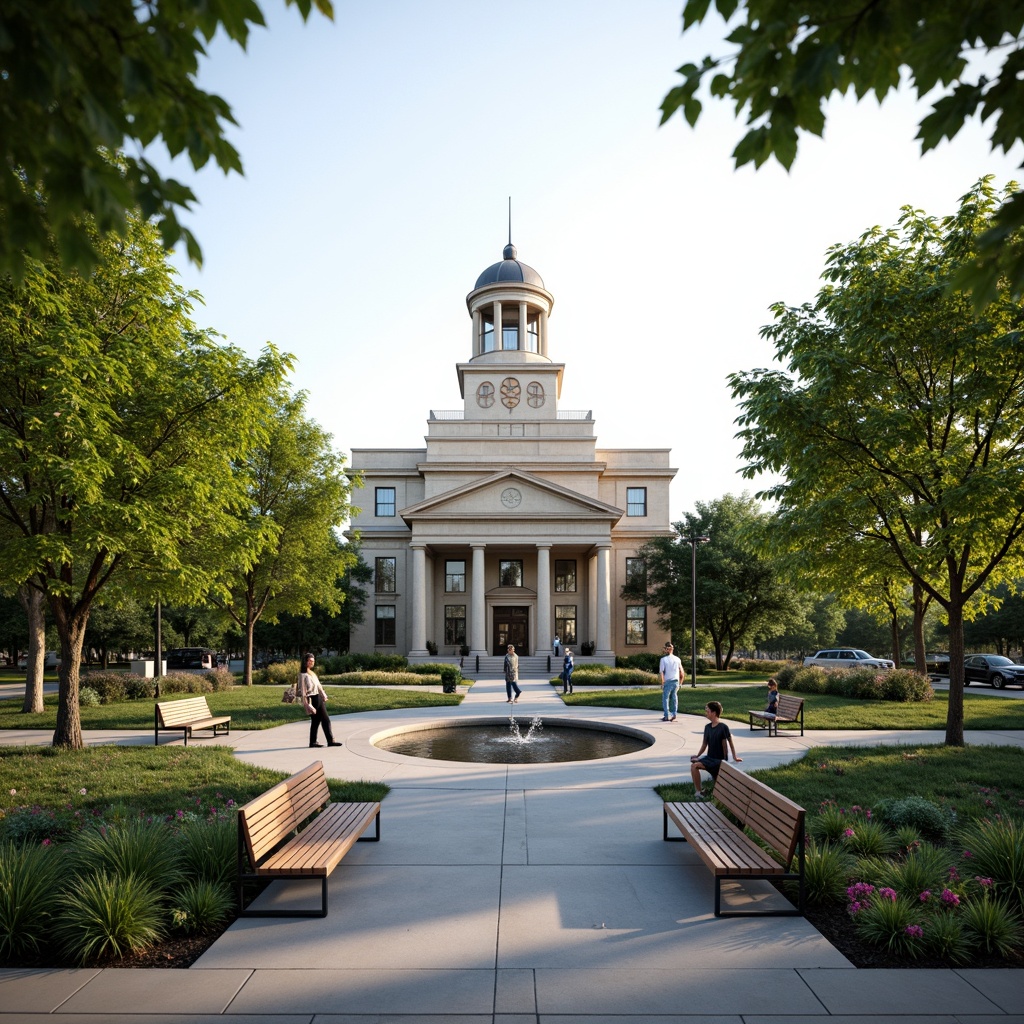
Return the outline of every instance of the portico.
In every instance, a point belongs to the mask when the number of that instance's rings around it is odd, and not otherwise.
[[[667,488],[676,471],[669,466],[668,449],[598,450],[592,412],[558,408],[565,365],[550,359],[549,317],[554,301],[537,272],[519,261],[511,244],[500,262],[484,270],[466,301],[473,324],[470,360],[456,365],[463,409],[430,411],[425,449],[353,449],[352,468],[362,476],[362,491],[352,499],[362,510],[351,524],[374,576],[366,621],[353,631],[352,649],[401,652],[411,658],[502,653],[509,642],[525,653],[549,653],[554,635],[576,652],[609,659],[616,654],[659,649],[666,634],[642,604],[619,597],[626,575],[645,571],[636,552],[651,537],[671,532]]]

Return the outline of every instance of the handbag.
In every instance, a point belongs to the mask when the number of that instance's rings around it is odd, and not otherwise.
[[[282,702],[289,704],[296,702],[297,698],[297,693],[295,684],[293,684],[285,689],[282,698]]]

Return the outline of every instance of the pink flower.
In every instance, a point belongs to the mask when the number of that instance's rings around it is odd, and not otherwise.
[[[949,879],[952,881],[958,881],[960,877],[955,867],[950,867],[948,874]]]
[[[87,795],[87,790],[85,787],[81,787],[79,791],[79,795]]]
[[[975,876],[975,879],[981,887],[988,889],[994,885],[994,879],[986,877]]]
[[[963,857],[966,859],[971,859],[973,856],[972,852],[968,849],[963,850]]]
[[[910,925],[905,928],[905,933],[908,937],[915,938],[921,938],[923,935],[923,930],[921,926],[917,925]]]
[[[48,846],[52,845],[51,840],[47,838],[42,841],[42,845],[44,846]]]
[[[942,901],[952,908],[960,905],[960,898],[958,895],[947,888],[948,889],[944,889],[940,897]]]
[[[848,828],[844,831],[843,835],[848,838],[854,837],[855,833],[852,828]]]
[[[897,898],[897,894],[896,891],[888,887],[884,887],[878,890],[878,895],[882,898],[888,899],[892,902],[896,902]]]
[[[919,900],[922,902],[927,902],[930,898],[932,894],[931,890],[923,890],[919,895]]]

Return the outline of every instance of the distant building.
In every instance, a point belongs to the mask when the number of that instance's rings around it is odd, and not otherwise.
[[[362,555],[374,573],[365,621],[352,632],[351,651],[402,653],[413,659],[426,657],[428,641],[449,657],[466,645],[472,655],[501,654],[510,642],[522,653],[549,654],[554,635],[580,655],[584,642],[596,657],[660,650],[666,636],[650,607],[618,596],[628,576],[646,571],[636,551],[650,538],[671,533],[668,487],[677,471],[669,466],[669,449],[599,449],[592,412],[558,409],[564,366],[550,356],[549,321],[554,301],[536,270],[519,261],[511,243],[500,261],[484,270],[466,299],[472,322],[471,358],[456,365],[463,405],[460,409],[430,411],[426,449],[353,448],[351,468],[362,475],[362,489],[354,492],[353,503],[363,509],[350,525],[361,537]],[[614,373],[615,349],[607,348],[608,373]],[[638,414],[651,395],[636,395]]]

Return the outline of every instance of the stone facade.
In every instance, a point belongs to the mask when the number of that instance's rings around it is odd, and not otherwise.
[[[548,654],[555,634],[578,655],[584,642],[596,657],[660,650],[666,637],[652,608],[619,597],[627,574],[644,570],[635,552],[651,537],[670,533],[669,487],[676,471],[669,466],[669,449],[598,449],[592,412],[558,409],[564,366],[549,357],[548,320],[554,301],[537,272],[517,259],[514,246],[507,246],[502,261],[484,270],[466,301],[473,324],[472,357],[456,366],[463,408],[430,412],[425,449],[353,449],[351,466],[363,479],[352,503],[363,510],[352,520],[349,536],[359,535],[363,558],[374,571],[364,623],[353,631],[351,650],[402,653],[414,659],[428,656],[427,642],[436,643],[439,655],[452,656],[466,646],[472,655],[502,654],[509,642],[521,653]]]

